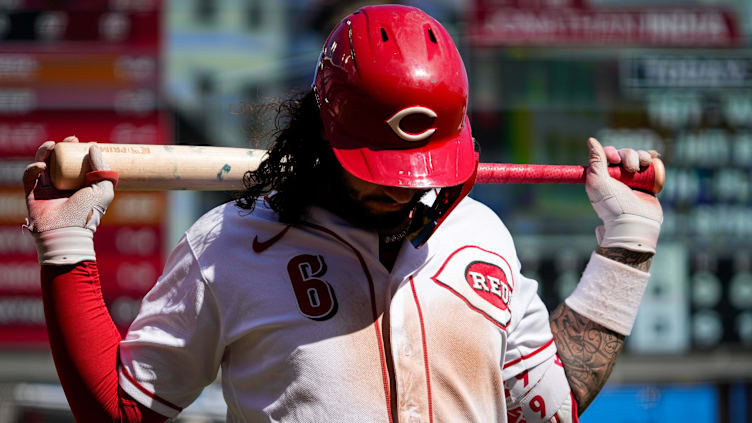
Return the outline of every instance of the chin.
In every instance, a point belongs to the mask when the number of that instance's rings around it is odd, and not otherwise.
[[[359,216],[358,218],[360,226],[380,232],[398,231],[404,228],[404,226],[408,224],[410,219],[409,217],[411,209],[406,211],[404,211],[385,213],[365,213]]]

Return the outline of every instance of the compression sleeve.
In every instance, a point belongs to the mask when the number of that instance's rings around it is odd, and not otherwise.
[[[159,423],[168,419],[133,400],[130,396],[119,388],[117,367],[120,336],[107,310],[102,296],[98,270],[95,261],[84,261],[74,265],[58,266],[42,266],[41,274],[44,311],[53,358],[64,391],[76,421],[88,422]]]

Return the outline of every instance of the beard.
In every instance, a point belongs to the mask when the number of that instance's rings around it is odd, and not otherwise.
[[[370,201],[392,203],[392,199],[385,195],[372,195],[358,198],[358,192],[347,184],[341,173],[335,178],[336,182],[325,198],[323,206],[353,224],[361,228],[378,232],[382,234],[390,234],[397,233],[407,228],[411,221],[413,212],[423,196],[429,191],[428,189],[416,192],[412,199],[399,210],[384,212],[375,212],[367,207],[366,203]],[[343,173],[346,170],[340,168]]]
[[[427,191],[416,193],[409,203],[399,210],[387,212],[374,212],[365,206],[365,201],[394,201],[387,197],[376,196],[366,197],[359,201],[354,199],[351,193],[343,198],[341,204],[341,209],[344,213],[343,217],[362,228],[373,230],[383,234],[397,233],[409,226],[413,211]]]

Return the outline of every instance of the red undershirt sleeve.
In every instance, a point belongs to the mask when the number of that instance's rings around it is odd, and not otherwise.
[[[121,337],[110,316],[103,300],[98,270],[95,261],[85,261],[74,265],[58,266],[43,265],[41,271],[42,289],[45,318],[54,362],[63,388],[76,421],[85,422],[160,423],[166,421],[166,417],[140,404],[119,388],[118,379],[118,351]]]

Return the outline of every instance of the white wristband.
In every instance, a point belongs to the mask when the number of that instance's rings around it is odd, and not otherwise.
[[[31,232],[35,240],[38,256],[38,260],[41,265],[63,265],[74,264],[83,261],[96,259],[94,250],[93,237],[94,233],[89,229],[78,227],[66,227],[42,232]]]
[[[565,301],[570,308],[579,314],[605,327],[623,335],[629,335],[638,311],[640,303],[646,289],[650,274],[626,265],[593,253],[576,289]]]

